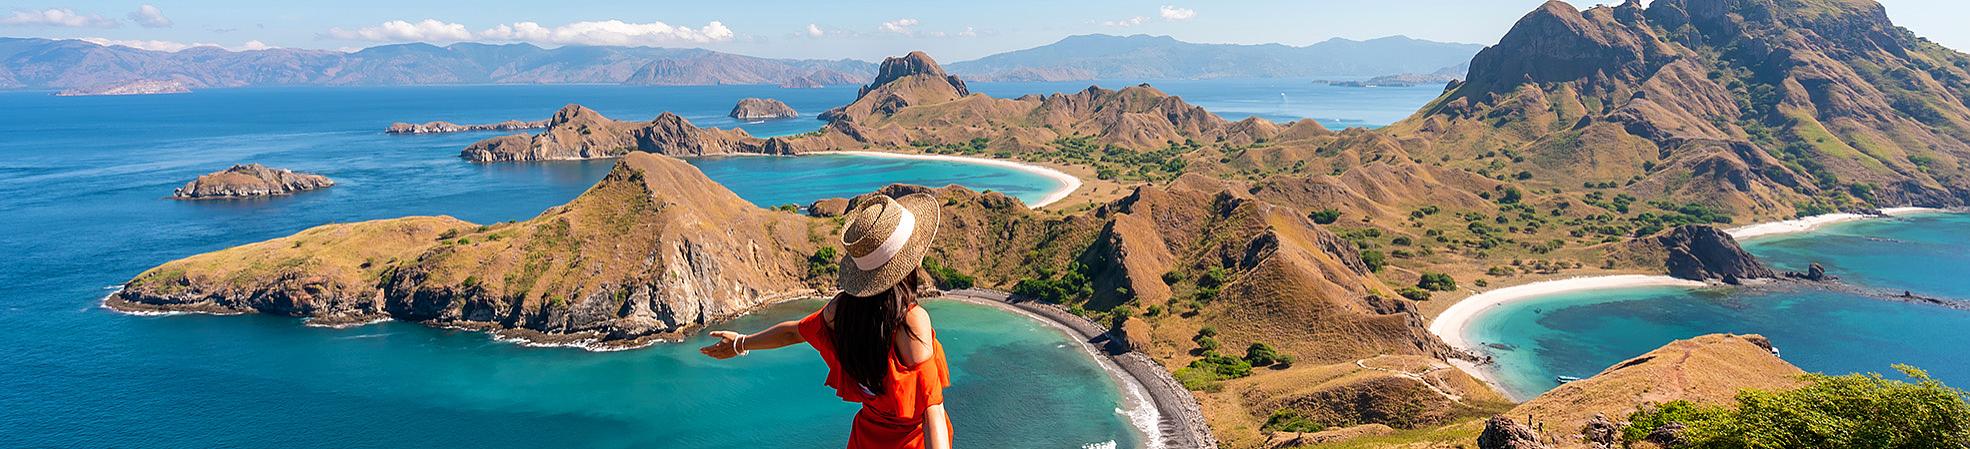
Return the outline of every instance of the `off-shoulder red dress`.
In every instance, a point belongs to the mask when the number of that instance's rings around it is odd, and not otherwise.
[[[923,448],[927,407],[943,403],[942,390],[950,385],[948,369],[943,349],[932,333],[932,357],[914,366],[905,366],[893,353],[883,392],[876,394],[850,378],[840,367],[831,333],[819,310],[798,322],[798,331],[817,351],[830,369],[824,384],[835,389],[838,396],[848,402],[862,403],[862,409],[855,415],[847,449],[868,449]],[[946,429],[950,428],[946,417]]]

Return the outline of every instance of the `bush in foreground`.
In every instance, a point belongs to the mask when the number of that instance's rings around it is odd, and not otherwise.
[[[1621,438],[1630,443],[1647,440],[1676,448],[1935,448],[1958,449],[1970,448],[1970,410],[1964,391],[1951,388],[1910,366],[1895,366],[1914,382],[1887,379],[1878,374],[1831,376],[1819,374],[1805,375],[1808,385],[1789,391],[1744,390],[1737,395],[1735,407],[1709,406],[1680,401],[1647,407],[1632,414]],[[1680,433],[1667,431],[1681,426]]]

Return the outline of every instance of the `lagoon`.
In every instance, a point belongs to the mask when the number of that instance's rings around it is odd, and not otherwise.
[[[1498,364],[1486,367],[1511,396],[1524,400],[1557,386],[1556,376],[1588,377],[1607,367],[1677,339],[1712,333],[1754,333],[1768,336],[1786,360],[1806,370],[1834,374],[1876,372],[1898,377],[1891,365],[1909,363],[1951,384],[1970,384],[1970,361],[1962,358],[1962,342],[1970,340],[1970,311],[1890,300],[1840,291],[1798,286],[1773,288],[1685,288],[1657,287],[1563,293],[1508,303],[1482,312],[1474,318],[1464,334],[1475,343],[1504,346],[1487,348]],[[1970,287],[1962,283],[1970,258],[1970,214],[1925,214],[1833,224],[1813,231],[1748,239],[1742,246],[1776,269],[1801,271],[1816,261],[1849,283],[1865,289],[1899,293],[1905,289],[1921,295],[1963,301],[1970,298]]]

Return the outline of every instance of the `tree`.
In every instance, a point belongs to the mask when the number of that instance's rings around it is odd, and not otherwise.
[[[1424,272],[1418,282],[1417,287],[1431,291],[1446,292],[1455,290],[1457,287],[1455,280],[1447,274]]]
[[[1281,362],[1281,355],[1274,347],[1262,342],[1255,342],[1247,347],[1244,359],[1253,366],[1259,367],[1272,365]]]

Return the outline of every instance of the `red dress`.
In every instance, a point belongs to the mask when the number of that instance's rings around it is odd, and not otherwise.
[[[943,403],[942,390],[950,385],[948,369],[943,349],[932,333],[932,357],[914,366],[906,366],[892,353],[883,393],[874,395],[841,370],[831,333],[819,311],[800,320],[798,330],[805,340],[816,349],[829,368],[825,384],[835,389],[838,396],[845,401],[861,403],[863,408],[855,415],[847,449],[924,448],[925,412],[928,407]],[[950,428],[947,416],[945,427]]]

